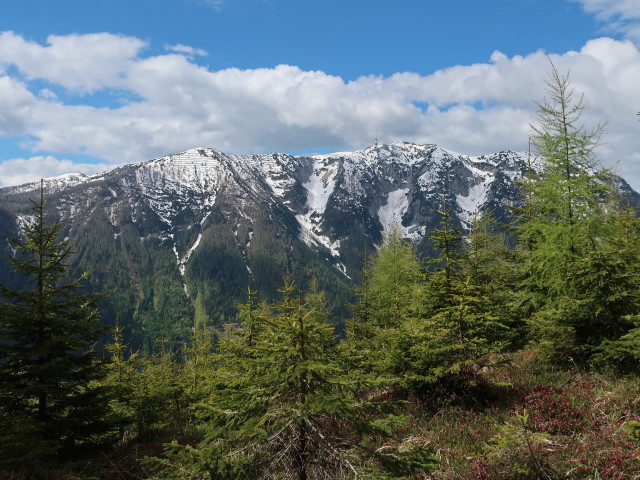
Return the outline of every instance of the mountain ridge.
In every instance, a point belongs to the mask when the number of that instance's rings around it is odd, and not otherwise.
[[[151,329],[157,338],[168,333],[178,341],[197,320],[219,325],[236,317],[237,304],[250,284],[268,299],[274,297],[283,274],[294,275],[301,285],[315,277],[337,306],[348,303],[350,290],[363,264],[365,250],[373,250],[394,222],[425,254],[430,250],[429,232],[439,224],[439,213],[443,197],[451,207],[454,222],[468,232],[472,217],[483,208],[491,209],[498,220],[508,222],[512,214],[509,207],[519,204],[518,181],[527,171],[527,153],[507,151],[474,157],[455,153],[431,144],[397,143],[371,146],[352,152],[296,156],[285,154],[228,155],[212,148],[199,147],[134,164],[125,165],[94,175],[70,174],[43,180],[51,215],[65,222],[65,235],[77,250],[69,274],[93,269],[91,289],[109,293],[105,316],[124,315],[138,342],[143,342]],[[41,187],[39,182],[0,189],[1,233],[16,236],[20,223],[29,220],[29,198]],[[621,179],[620,186],[638,204],[640,196]],[[0,271],[0,280],[8,280],[9,273]],[[5,256],[10,253],[3,244]]]

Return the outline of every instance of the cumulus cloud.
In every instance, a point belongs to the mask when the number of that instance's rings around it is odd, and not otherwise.
[[[124,50],[93,56],[64,50],[71,70],[88,73],[71,78],[60,69],[45,66],[60,56],[58,45],[83,44],[82,36],[58,37],[43,47],[10,33],[0,35],[0,64],[14,66],[0,75],[0,136],[25,135],[32,139],[30,147],[34,153],[45,151],[60,155],[78,153],[90,155],[115,164],[138,161],[198,146],[207,146],[233,153],[359,148],[372,143],[377,129],[380,141],[405,140],[437,144],[456,151],[473,155],[509,149],[526,150],[530,122],[535,122],[535,100],[543,99],[548,60],[543,51],[510,58],[496,51],[486,63],[447,68],[428,75],[402,72],[389,77],[365,76],[348,82],[337,76],[288,65],[249,70],[230,68],[216,71],[193,63],[188,46],[175,46],[171,54],[143,56],[144,42],[134,38],[100,34],[88,36],[100,52],[108,52],[116,42]],[[640,52],[632,42],[601,38],[589,42],[580,50],[550,57],[561,72],[570,70],[573,84],[591,106],[585,117],[586,124],[609,122],[601,157],[609,161],[621,160],[625,166],[621,171],[640,189],[640,158],[635,154],[640,127],[635,114],[640,108],[640,91],[636,85],[640,74]],[[115,87],[128,95],[129,101],[99,108],[83,101],[83,92],[93,91],[109,95]],[[41,82],[33,93],[30,78],[78,92],[73,105],[43,91]],[[9,53],[8,43],[18,49]],[[103,73],[95,76],[94,68]]]
[[[54,34],[47,38],[46,45],[30,42],[12,32],[1,32],[0,37],[0,65],[12,64],[28,79],[44,79],[68,89],[86,93],[90,93],[103,88],[117,88],[121,86],[121,80],[136,57],[147,44],[136,38],[104,33],[59,36]]]
[[[65,159],[59,159],[53,156],[35,156],[30,158],[22,158],[6,160],[0,164],[0,187],[23,184],[36,181],[42,178],[47,178],[73,172],[77,173],[92,174],[102,171],[108,166],[105,164],[81,164]]]
[[[31,123],[32,115],[32,108],[36,102],[35,97],[22,82],[5,75],[0,75],[0,136],[5,135],[20,135],[28,133],[28,129],[27,125]]]

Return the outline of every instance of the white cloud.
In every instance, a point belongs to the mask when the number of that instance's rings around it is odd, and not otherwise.
[[[582,4],[586,11],[597,15],[600,20],[607,21],[618,18],[622,20],[636,20],[640,19],[640,3],[635,0],[573,0]]]
[[[138,54],[146,46],[145,42],[136,38],[104,33],[60,36],[52,35],[48,37],[46,46],[31,42],[12,32],[2,32],[0,36],[0,64],[14,64],[27,79],[43,79],[71,90],[88,93],[104,88],[112,87],[117,88],[121,86],[121,80]]]
[[[28,129],[27,125],[31,122],[32,114],[32,108],[35,103],[35,97],[21,82],[8,76],[4,76],[0,75],[0,136],[7,135],[22,135],[28,133]]]
[[[38,93],[39,96],[45,99],[51,100],[55,100],[59,97],[58,96],[55,92],[52,91],[48,88],[43,88],[45,89],[41,89]]]
[[[640,2],[637,0],[572,0],[575,2],[582,4],[584,10],[589,13],[594,14],[597,19],[606,24],[608,29],[612,32],[621,33],[640,46]]]
[[[144,57],[139,54],[145,44],[137,39],[100,34],[91,38],[100,52],[120,41],[130,50],[109,56],[109,66],[101,64],[106,55],[97,55],[92,63],[92,55],[67,53],[67,57],[80,59],[71,69],[90,72],[103,69],[101,79],[91,73],[71,80],[59,70],[23,61],[36,51],[45,65],[58,57],[52,46],[43,47],[10,34],[0,35],[0,64],[17,66],[27,78],[37,78],[81,92],[115,88],[136,100],[99,109],[80,97],[71,105],[51,95],[29,91],[29,82],[8,73],[0,77],[0,135],[27,135],[33,139],[30,150],[54,152],[58,155],[82,153],[116,163],[139,161],[197,146],[208,146],[232,153],[358,148],[373,143],[376,127],[381,141],[406,140],[437,144],[463,153],[478,154],[508,149],[526,149],[530,122],[535,122],[534,100],[544,97],[544,81],[550,64],[543,52],[509,58],[497,51],[487,63],[452,67],[427,75],[401,73],[388,77],[367,76],[348,82],[339,77],[286,65],[254,70],[227,69],[214,71],[194,63],[188,54],[170,54]],[[588,42],[581,50],[551,57],[561,73],[570,69],[573,83],[591,105],[584,121],[592,124],[610,121],[601,156],[610,161],[623,160],[623,173],[640,189],[640,158],[636,155],[640,125],[635,114],[640,108],[640,53],[634,43],[603,38]],[[18,50],[7,53],[2,41],[10,41]],[[82,39],[73,35],[73,44],[83,44]],[[55,44],[70,44],[62,36]]]
[[[70,160],[61,159],[51,156],[36,156],[29,158],[24,158],[12,159],[0,162],[0,187],[23,184],[36,181],[42,178],[57,176],[72,172],[90,174],[96,173],[104,170],[108,166],[104,164],[81,164],[75,163]]]
[[[181,44],[171,45],[165,43],[165,50],[171,52],[185,55],[189,57],[198,56],[207,56],[208,52],[203,49],[199,49],[189,46]]]

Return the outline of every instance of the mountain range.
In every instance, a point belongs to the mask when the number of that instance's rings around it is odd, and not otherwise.
[[[325,292],[337,318],[342,318],[367,250],[371,252],[394,223],[424,253],[430,252],[429,232],[438,225],[443,201],[451,208],[454,222],[468,232],[474,215],[488,208],[499,221],[509,221],[520,196],[517,180],[523,177],[531,163],[527,154],[509,151],[474,157],[451,152],[436,146],[400,142],[387,145],[374,145],[358,151],[304,156],[282,154],[228,155],[210,148],[197,148],[135,164],[125,165],[97,175],[70,174],[44,180],[48,215],[65,223],[64,235],[76,250],[68,274],[73,277],[88,269],[93,272],[87,288],[106,294],[100,306],[105,322],[125,324],[131,345],[153,349],[156,341],[165,337],[174,345],[186,340],[194,323],[220,327],[236,319],[238,302],[245,298],[248,287],[267,299],[274,298],[284,275],[291,275],[297,284],[304,286],[313,278]],[[0,189],[0,233],[16,237],[20,227],[31,215],[29,198],[37,198],[40,182]],[[640,204],[640,196],[621,178],[616,179],[619,188],[635,205]],[[19,287],[19,279],[11,277],[7,264],[0,266],[0,282]],[[1,242],[0,255],[10,255],[8,242]]]

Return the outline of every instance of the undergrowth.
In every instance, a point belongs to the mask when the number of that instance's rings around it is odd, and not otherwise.
[[[575,369],[565,370],[555,369],[539,361],[534,351],[523,351],[516,354],[487,359],[484,368],[477,374],[484,387],[476,391],[480,398],[462,398],[436,409],[423,408],[418,424],[423,436],[430,438],[430,447],[437,452],[440,462],[439,469],[426,478],[434,480],[473,480],[640,479],[640,436],[637,432],[640,419],[640,380],[636,377],[617,377]]]
[[[573,368],[564,371],[539,361],[533,349],[512,354],[484,358],[481,366],[463,371],[457,378],[451,378],[420,393],[412,393],[401,388],[388,390],[388,397],[381,400],[401,400],[402,413],[408,420],[400,433],[405,437],[416,439],[436,455],[439,467],[430,474],[418,474],[418,480],[640,480],[640,378],[609,375]],[[192,428],[181,431],[160,430],[144,439],[132,438],[122,442],[113,450],[44,476],[33,477],[17,471],[12,475],[0,475],[0,479],[44,478],[49,479],[104,479],[139,480],[149,478],[151,474],[140,461],[145,457],[160,454],[163,444],[176,439],[181,443],[197,445],[197,436]]]

